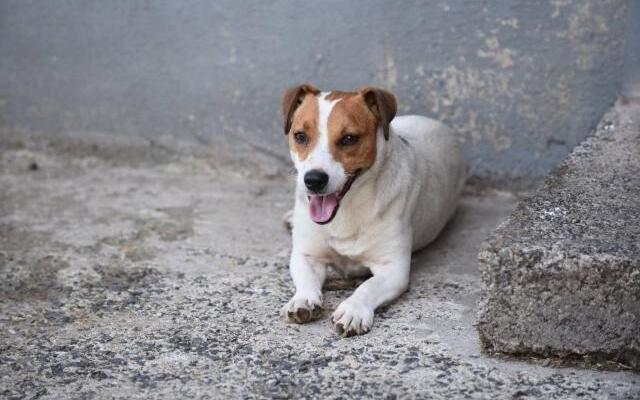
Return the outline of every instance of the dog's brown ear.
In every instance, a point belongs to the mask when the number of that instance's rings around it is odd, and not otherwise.
[[[292,118],[295,111],[302,102],[305,96],[309,93],[316,95],[321,91],[307,83],[296,86],[292,87],[286,90],[283,96],[282,105],[282,112],[284,119],[284,134],[287,135],[291,127]]]
[[[393,94],[385,90],[373,87],[362,87],[359,91],[368,107],[377,119],[380,126],[382,126],[385,140],[389,140],[389,125],[395,116],[397,109],[397,105],[395,97]]]

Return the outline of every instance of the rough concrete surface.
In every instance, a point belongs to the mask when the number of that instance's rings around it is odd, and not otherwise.
[[[174,152],[158,145],[85,136],[83,140],[23,137],[2,137],[0,147],[0,399],[179,398],[422,398],[633,399],[640,393],[640,377],[632,373],[556,368],[544,364],[496,359],[483,354],[474,324],[480,291],[476,257],[479,244],[514,207],[516,199],[505,193],[466,194],[455,220],[438,242],[414,257],[411,290],[378,314],[372,333],[344,340],[331,331],[327,315],[352,289],[327,292],[325,318],[305,326],[293,325],[279,320],[279,309],[293,293],[286,265],[290,241],[280,219],[293,202],[290,181],[252,167],[234,165],[210,155]]]
[[[533,353],[585,359],[591,362],[613,361],[640,371],[640,104],[619,104],[603,117],[595,135],[578,146],[566,160],[556,168],[533,195],[520,203],[515,211],[486,244],[480,254],[483,281],[486,287],[484,303],[480,310],[479,331],[487,347],[496,351],[514,353]]]

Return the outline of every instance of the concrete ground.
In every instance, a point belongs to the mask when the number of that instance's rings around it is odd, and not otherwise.
[[[0,398],[32,398],[65,399],[104,398],[514,398],[546,399],[591,398],[631,399],[640,397],[640,376],[634,373],[558,368],[549,360],[513,361],[483,355],[475,326],[480,281],[476,257],[481,241],[514,209],[516,198],[504,192],[467,193],[455,221],[432,247],[415,255],[410,291],[377,315],[372,333],[344,340],[332,332],[327,318],[333,308],[353,290],[344,288],[327,293],[325,318],[309,325],[290,325],[279,319],[279,309],[293,293],[286,266],[290,242],[280,218],[292,203],[290,179],[281,178],[264,153],[250,167],[207,153],[174,152],[158,144],[99,138],[46,140],[5,136],[0,143]]]

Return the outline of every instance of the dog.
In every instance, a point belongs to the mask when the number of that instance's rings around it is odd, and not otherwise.
[[[333,313],[331,320],[334,330],[343,337],[365,334],[372,328],[375,309],[391,302],[409,288],[411,252],[421,249],[434,240],[454,214],[465,178],[465,167],[454,133],[442,123],[422,116],[413,115],[396,117],[397,105],[394,94],[380,88],[363,87],[354,92],[342,91],[323,92],[308,83],[287,89],[283,96],[282,109],[291,158],[297,172],[294,209],[291,217],[292,231],[292,249],[290,261],[290,273],[295,286],[295,294],[282,309],[282,315],[291,322],[306,323],[319,318],[323,311],[323,287],[329,265],[348,278],[370,276]]]

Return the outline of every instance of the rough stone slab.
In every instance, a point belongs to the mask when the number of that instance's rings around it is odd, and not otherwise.
[[[113,143],[85,137],[85,141],[56,139],[51,143],[31,142],[26,138],[0,142],[0,399],[251,399],[255,398],[380,399],[520,398],[533,399],[635,399],[640,391],[640,376],[630,372],[591,371],[496,359],[483,354],[475,326],[480,287],[476,258],[481,241],[515,208],[515,198],[503,193],[467,194],[452,225],[434,245],[414,256],[411,287],[396,303],[378,312],[373,331],[361,337],[342,339],[331,331],[328,315],[354,288],[326,292],[326,312],[321,320],[302,326],[284,323],[277,314],[294,290],[286,267],[291,238],[282,226],[282,214],[292,206],[292,181],[271,176],[271,172],[239,166],[213,155],[174,154],[164,146],[123,141]]]
[[[498,352],[579,358],[592,362],[612,361],[629,368],[640,369],[640,106],[636,104],[617,104],[601,121],[594,136],[580,144],[563,163],[557,167],[534,194],[520,203],[512,215],[502,224],[484,245],[479,255],[484,292],[479,314],[478,328],[482,342],[487,349]]]

